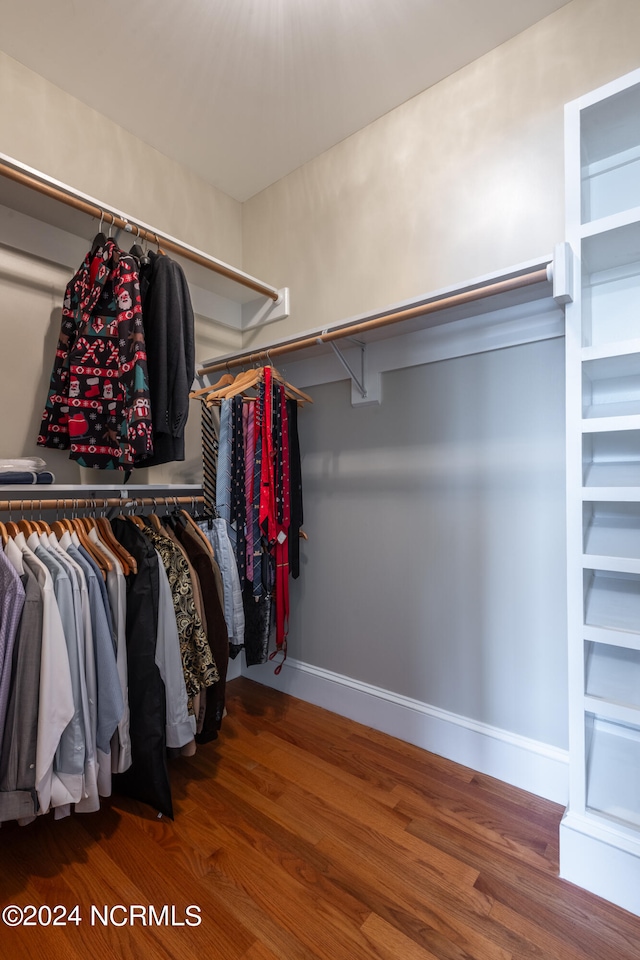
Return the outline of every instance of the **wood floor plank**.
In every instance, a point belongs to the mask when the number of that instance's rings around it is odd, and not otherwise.
[[[558,871],[556,864],[551,862],[548,855],[549,845],[552,841],[551,830],[541,828],[535,823],[530,823],[523,817],[515,817],[511,811],[506,812],[498,806],[494,810],[484,802],[448,797],[439,798],[427,797],[404,788],[396,794],[400,799],[396,807],[398,811],[428,825],[419,834],[426,840],[430,835],[430,826],[435,820],[442,829],[450,828],[457,837],[457,841],[464,846],[469,839],[484,843],[488,849],[525,861],[533,867],[554,874]],[[419,835],[417,830],[411,829],[412,834]]]
[[[177,912],[194,903],[202,909],[199,927],[136,924],[23,929],[0,926],[0,955],[15,960],[191,960],[483,960],[639,960],[640,919],[558,879],[558,833],[561,807],[242,677],[228,684],[227,715],[218,741],[199,748],[196,755],[169,763],[176,818],[173,823],[143,804],[116,796],[98,813],[55,821],[49,815],[26,827],[5,823],[0,832],[0,905],[80,905],[84,914],[91,904],[175,905]]]
[[[375,914],[370,914],[362,926],[362,930],[375,946],[380,956],[388,960],[396,960],[400,957],[404,960],[438,960],[436,955],[420,946],[391,924]]]

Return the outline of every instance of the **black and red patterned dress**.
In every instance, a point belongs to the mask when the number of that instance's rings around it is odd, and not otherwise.
[[[67,287],[64,300],[61,330],[38,442],[41,446],[70,450],[70,457],[85,467],[128,470],[152,454],[153,446],[148,378],[137,264],[133,258],[122,253],[112,239],[90,252]]]

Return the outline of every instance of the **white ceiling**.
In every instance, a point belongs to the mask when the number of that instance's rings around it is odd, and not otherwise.
[[[240,201],[246,199],[367,124],[564,5],[568,0],[54,0],[0,0],[0,49]]]

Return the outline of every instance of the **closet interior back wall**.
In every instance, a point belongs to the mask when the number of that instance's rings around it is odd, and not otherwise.
[[[403,698],[504,732],[564,750],[567,745],[567,704],[566,605],[564,591],[564,341],[560,338],[437,362],[384,374],[382,404],[355,409],[350,406],[348,381],[313,387],[314,406],[303,412],[301,434],[305,529],[308,535],[301,577],[292,593],[289,656],[310,671],[328,671],[339,682],[369,685],[384,699]],[[380,700],[371,710],[373,726],[384,710]]]

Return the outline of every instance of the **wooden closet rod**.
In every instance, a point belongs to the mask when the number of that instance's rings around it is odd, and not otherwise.
[[[183,497],[144,497],[91,499],[48,499],[6,500],[0,501],[0,512],[17,513],[27,510],[31,512],[41,512],[49,510],[67,511],[71,510],[104,509],[121,506],[126,506],[135,508],[145,506],[170,506],[204,504],[204,496]]]
[[[260,351],[240,353],[197,370],[198,375],[202,376],[246,363],[255,363],[300,350],[317,345],[360,334],[385,326],[437,312],[446,309],[539,283],[549,282],[548,267],[542,267],[505,280],[499,281],[423,304],[379,316],[346,326],[323,331],[317,334],[271,346]]]
[[[278,290],[228,265],[190,247],[151,228],[123,216],[112,210],[52,184],[8,163],[4,160],[0,160],[0,175],[97,219],[107,216],[107,224],[129,231],[132,237],[139,237],[162,247],[258,293],[275,301],[279,299],[280,294]]]

